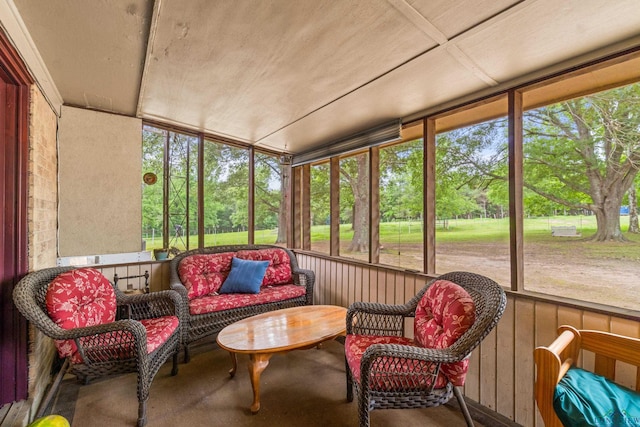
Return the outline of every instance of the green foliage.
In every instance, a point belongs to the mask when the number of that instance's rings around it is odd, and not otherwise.
[[[169,148],[168,158],[169,182],[168,207],[170,243],[180,247],[185,247],[186,238],[178,239],[177,226],[190,233],[190,244],[196,242],[198,209],[197,187],[198,139],[191,136],[146,126],[143,130],[143,172],[155,172],[159,179],[156,185],[143,185],[143,230],[146,235],[161,236],[163,224],[163,184],[165,143]],[[204,141],[203,159],[204,211],[204,228],[206,234],[247,230],[248,218],[248,159],[248,150],[234,147],[211,141]],[[255,165],[255,223],[257,229],[271,229],[278,227],[279,211],[282,197],[281,180],[282,173],[278,158],[257,153]]]
[[[572,210],[592,210],[600,220],[602,228],[598,230],[598,240],[618,239],[620,231],[609,225],[619,217],[619,209],[626,192],[634,182],[640,168],[640,84],[636,83],[618,88],[574,99],[527,112],[524,117],[525,140],[524,147],[524,179],[526,188],[555,204],[546,207],[557,211],[557,204]]]
[[[491,215],[502,216],[506,206],[508,206],[508,190],[504,183],[507,177],[507,147],[506,118],[499,119],[438,134],[436,144],[436,214],[441,220],[479,214],[483,216]]]
[[[423,152],[422,139],[405,143],[394,145],[380,150],[380,213],[382,222],[393,221],[398,219],[415,218],[422,218],[423,194],[422,190],[423,184]]]
[[[328,162],[311,166],[310,171],[310,201],[311,221],[312,225],[318,225],[329,224],[330,218],[330,164]]]

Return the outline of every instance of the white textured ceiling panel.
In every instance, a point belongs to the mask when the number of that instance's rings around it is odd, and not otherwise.
[[[187,0],[1,0],[0,15],[5,30],[19,32],[12,40],[33,40],[33,53],[25,58],[43,58],[35,65],[49,82],[40,82],[46,97],[47,86],[55,93],[48,95],[50,102],[89,108],[148,119],[295,153],[302,152],[393,118],[411,120],[424,114],[492,93],[499,89],[640,44],[640,0]]]
[[[455,40],[455,44],[492,78],[498,81],[507,81],[563,61],[632,37],[640,34],[640,2],[636,0],[618,0],[612,1],[590,0],[539,0],[522,3],[476,31],[472,31]]]
[[[65,104],[135,116],[147,42],[152,0],[102,1],[71,0],[57,1],[15,0],[15,4],[63,99]]]
[[[487,88],[486,83],[470,74],[468,70],[453,58],[444,47],[440,47],[431,51],[401,68],[397,69],[355,92],[348,95],[309,116],[305,120],[297,122],[258,142],[273,149],[289,149],[293,146],[298,152],[302,152],[352,133],[354,129],[364,129],[394,118],[403,117],[422,108],[436,106],[454,97],[458,97]]]
[[[168,119],[249,141],[258,140],[294,122],[402,64],[413,57],[435,46],[435,42],[413,26],[407,25],[403,16],[385,2],[365,0],[344,2],[330,0],[265,2],[261,0],[217,1],[200,0],[187,2],[169,1],[162,2],[143,83],[143,93],[139,109],[141,116]]]
[[[407,0],[408,3],[444,34],[448,40],[466,31],[480,23],[506,10],[510,7],[520,2],[522,0]]]

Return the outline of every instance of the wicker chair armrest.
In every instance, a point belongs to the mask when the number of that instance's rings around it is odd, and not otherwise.
[[[404,318],[414,316],[414,309],[406,304],[400,305],[394,305],[365,302],[354,302],[348,309],[346,319],[346,326],[347,334],[388,335],[396,335],[401,336],[404,331]]]
[[[424,361],[434,363],[454,363],[465,359],[468,355],[451,351],[451,348],[441,349],[428,348],[408,345],[390,344],[372,344],[365,352],[362,357],[362,365],[371,365],[377,358],[395,358]]]
[[[146,331],[140,323],[134,320],[128,319],[123,319],[108,323],[83,327],[78,327],[71,329],[64,329],[52,322],[55,326],[54,330],[49,329],[47,335],[51,338],[58,340],[67,340],[87,337],[95,335],[118,331],[127,331],[133,333],[137,338],[141,338],[146,342]]]
[[[147,319],[171,315],[175,315],[182,320],[184,316],[184,304],[178,292],[171,290],[165,290],[146,294],[128,295],[123,295],[117,299],[119,307],[126,307],[127,317],[136,320]]]
[[[172,281],[170,284],[170,289],[178,293],[184,304],[185,303],[188,305],[189,298],[188,297],[188,291],[181,281],[179,279],[176,281]]]

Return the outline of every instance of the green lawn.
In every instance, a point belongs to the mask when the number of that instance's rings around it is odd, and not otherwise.
[[[623,231],[626,237],[635,244],[614,243],[600,244],[593,244],[580,238],[551,237],[551,227],[573,225],[584,238],[596,233],[596,216],[556,216],[540,218],[525,218],[524,223],[524,231],[525,243],[546,245],[550,250],[575,249],[575,245],[568,246],[564,244],[567,240],[584,243],[579,245],[584,253],[596,258],[633,259],[640,260],[640,235],[625,233],[628,226],[628,217],[621,217]],[[444,228],[441,222],[436,223],[436,241],[441,244],[470,243],[507,243],[509,239],[509,218],[500,219],[453,219],[448,221],[448,228]],[[422,225],[420,221],[399,221],[380,224],[380,240],[382,245],[417,244],[423,241]],[[247,231],[205,235],[204,246],[243,244],[247,243]],[[311,242],[329,242],[330,225],[311,226]],[[255,241],[259,244],[271,244],[275,242],[278,230],[256,230]],[[354,233],[350,224],[341,224],[340,229],[340,238],[341,242],[350,241]],[[155,236],[155,241],[147,240],[147,250],[162,247],[161,237]]]

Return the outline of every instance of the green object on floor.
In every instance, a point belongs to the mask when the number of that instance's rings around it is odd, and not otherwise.
[[[70,427],[70,425],[66,418],[59,415],[47,415],[49,416],[42,417],[32,422],[28,427]]]

